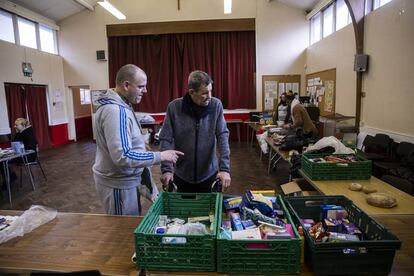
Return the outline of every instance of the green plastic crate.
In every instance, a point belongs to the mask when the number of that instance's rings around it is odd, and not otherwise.
[[[301,158],[301,166],[302,170],[310,179],[315,180],[338,180],[361,179],[368,179],[371,177],[372,169],[372,162],[363,158],[359,155],[357,155],[358,161],[344,164],[330,163],[316,163],[309,160],[313,158],[318,158],[326,156],[331,154],[303,154]],[[347,155],[335,155],[333,156],[342,157]]]
[[[357,242],[323,243],[314,241],[307,231],[304,231],[306,240],[305,252],[305,259],[311,266],[314,273],[318,275],[359,274],[371,275],[378,274],[388,275],[391,270],[396,250],[401,248],[401,243],[399,239],[389,231],[360,209],[350,200],[343,196],[308,196],[304,197],[284,197],[293,219],[298,226],[300,222],[299,219],[311,218],[317,221],[321,221],[321,204],[333,204],[343,206],[348,212],[350,221],[356,224],[364,234],[365,240]]]
[[[198,194],[186,193],[167,193],[163,192],[151,207],[142,221],[135,231],[135,243],[137,263],[140,269],[158,271],[216,271],[216,242],[217,224],[221,215],[220,209],[221,203],[221,194],[215,193]],[[166,215],[172,218],[180,218],[184,219],[195,216],[208,216],[210,211],[214,211],[213,233],[206,235],[188,235],[166,234],[155,234],[154,230],[158,223],[159,215]],[[162,237],[184,237],[187,243],[181,244],[168,244],[162,243]]]
[[[269,275],[282,274],[296,274],[300,272],[300,247],[301,239],[296,229],[284,203],[280,196],[277,196],[277,201],[284,212],[288,223],[292,224],[292,228],[295,234],[295,238],[287,240],[251,240],[247,241],[243,240],[233,240],[221,239],[219,233],[217,237],[217,271],[222,273],[243,274],[265,274]],[[221,215],[220,217],[219,226],[221,225]]]

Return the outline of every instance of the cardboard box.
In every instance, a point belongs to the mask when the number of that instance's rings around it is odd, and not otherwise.
[[[280,186],[285,196],[303,196],[318,195],[320,194],[316,191],[303,191],[295,181],[291,181],[293,182],[289,182]]]
[[[302,189],[300,188],[296,182],[292,181],[292,182],[287,183],[280,186],[282,190],[285,195],[293,196],[297,196],[301,194],[302,193]]]

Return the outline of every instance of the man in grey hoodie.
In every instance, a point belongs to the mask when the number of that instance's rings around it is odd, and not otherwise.
[[[154,164],[158,164],[162,161],[172,164],[176,163],[182,152],[171,150],[159,152],[147,152],[141,127],[135,115],[132,105],[140,103],[143,96],[146,92],[147,76],[143,70],[132,64],[127,64],[120,68],[116,76],[116,88],[107,90],[95,102],[98,106],[95,118],[95,131],[97,148],[95,163],[92,168],[97,191],[107,214],[120,215],[140,215],[139,193],[138,188],[141,182],[141,176],[144,170],[149,173],[148,167]]]
[[[175,149],[183,152],[185,156],[179,160],[174,168],[172,163],[163,162],[161,166],[162,175],[161,181],[165,189],[172,180],[175,183],[179,192],[210,192],[212,183],[218,178],[220,179],[224,189],[230,186],[230,164],[229,133],[223,113],[223,107],[220,100],[211,96],[213,82],[209,75],[202,71],[194,71],[190,73],[188,81],[188,92],[184,97],[176,99],[168,105],[166,117],[164,121],[160,135],[160,146],[161,150],[166,150]],[[220,161],[217,161],[216,152],[216,147],[218,147]]]

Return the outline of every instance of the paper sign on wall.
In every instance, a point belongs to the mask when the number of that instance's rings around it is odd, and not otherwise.
[[[265,110],[273,110],[273,98],[267,97],[265,99]]]
[[[325,104],[324,111],[327,112],[333,112],[334,104],[334,81],[330,80],[329,81],[325,81]]]
[[[293,83],[292,85],[292,89],[293,93],[299,93],[299,83]]]
[[[285,83],[279,83],[279,96],[283,93],[285,92]]]
[[[266,93],[277,94],[277,81],[265,81],[265,91]]]

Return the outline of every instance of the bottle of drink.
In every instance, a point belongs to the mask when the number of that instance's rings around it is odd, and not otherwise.
[[[304,255],[305,239],[303,229],[303,227],[301,226],[298,227],[298,232],[301,238],[301,250],[300,263],[304,263]]]

